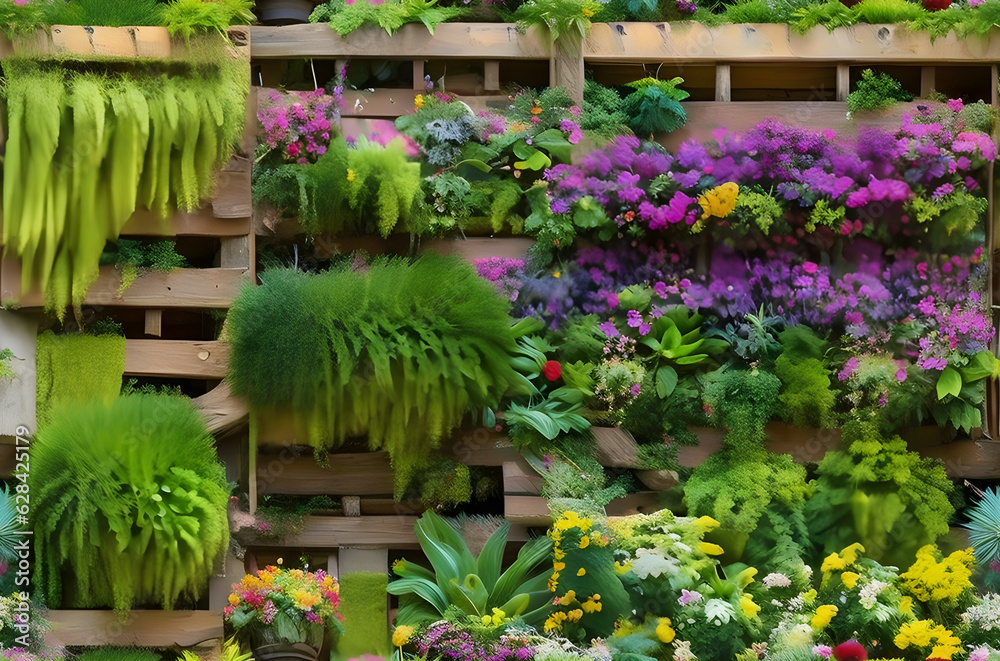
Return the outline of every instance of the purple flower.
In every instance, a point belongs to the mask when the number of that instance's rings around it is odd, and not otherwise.
[[[603,332],[608,339],[613,339],[619,336],[620,334],[618,330],[612,321],[606,321],[599,325],[599,329]]]
[[[846,362],[842,371],[838,375],[838,379],[841,381],[847,381],[853,373],[857,370],[860,365],[860,360],[856,357],[852,357]]]
[[[947,365],[947,360],[943,358],[933,357],[926,357],[918,360],[918,366],[923,369],[943,371]]]
[[[627,314],[627,326],[634,328],[638,328],[643,322],[642,317],[638,311],[634,310],[629,310]]]
[[[638,330],[640,336],[644,336],[648,334],[651,330],[651,325],[644,322],[639,325]]]
[[[902,383],[906,381],[907,377],[907,371],[905,368],[901,368],[896,371],[895,375],[897,382]]]
[[[638,396],[641,391],[641,384],[637,383],[631,386],[630,390],[630,394],[633,398]]]

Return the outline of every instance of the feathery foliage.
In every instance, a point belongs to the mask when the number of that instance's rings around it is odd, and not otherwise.
[[[678,88],[684,79],[678,77],[665,81],[649,77],[627,84],[636,90],[624,98],[622,109],[629,118],[629,126],[638,136],[646,136],[659,132],[668,132],[678,129],[686,123],[687,118],[686,113],[679,102],[689,97],[689,93]]]
[[[780,333],[778,337],[783,349],[775,363],[775,372],[784,387],[779,398],[785,409],[786,416],[792,424],[802,427],[822,427],[830,422],[830,415],[836,400],[832,389],[828,371],[824,366],[822,360],[824,354],[825,344],[810,328],[801,325],[790,327]]]
[[[912,100],[912,95],[903,88],[901,83],[888,74],[883,72],[877,74],[870,69],[865,69],[862,73],[862,77],[858,82],[856,90],[850,93],[846,100],[849,112],[854,112],[861,110],[876,110],[890,106],[897,102]]]
[[[38,336],[36,358],[36,408],[39,427],[46,426],[53,412],[66,405],[97,399],[108,405],[121,391],[124,369],[125,338],[117,335],[103,335],[99,336],[78,334],[55,335],[51,330]]]
[[[590,30],[592,18],[603,6],[595,0],[528,0],[515,10],[513,17],[522,31],[533,25],[539,27],[546,32],[553,43],[560,45],[568,55],[576,51]]]
[[[163,11],[163,23],[168,29],[171,35],[179,34],[188,40],[196,34],[213,30],[226,37],[226,29],[231,25],[247,25],[256,21],[252,12],[253,0],[173,0]]]
[[[40,429],[32,447],[32,469],[28,481],[33,496],[47,506],[32,509],[36,556],[35,583],[44,593],[51,607],[62,604],[64,591],[73,595],[71,607],[112,606],[122,621],[135,602],[171,608],[182,598],[199,596],[228,543],[227,484],[204,420],[188,399],[170,396],[136,395],[118,398],[110,404],[92,402],[63,407],[54,413],[51,422]]]
[[[967,511],[969,523],[962,525],[969,530],[969,540],[973,548],[977,562],[982,565],[986,565],[1000,558],[1000,494],[995,487],[983,492],[981,500]]]
[[[623,100],[616,90],[587,79],[584,84],[584,94],[580,124],[582,130],[606,142],[613,140],[616,136],[628,134],[630,130],[627,125],[630,119],[623,109]]]
[[[191,210],[212,192],[214,174],[228,159],[241,134],[249,82],[240,62],[222,57],[219,64],[193,68],[185,76],[135,73],[115,75],[65,69],[48,63],[12,58],[3,62],[8,110],[8,135],[3,196],[3,244],[22,260],[22,283],[25,288],[37,282],[44,291],[46,308],[62,318],[71,302],[78,315],[85,293],[98,275],[98,261],[107,239],[114,239],[138,205],[146,206],[165,218],[174,206]]]
[[[29,2],[22,6],[11,0],[1,0],[0,5],[0,31],[9,39],[32,32],[44,26],[51,25],[59,6],[46,2]]]
[[[55,3],[59,8],[52,20],[52,24],[71,25],[120,27],[133,26],[163,26],[164,5],[154,0],[116,0],[112,2],[105,0],[73,0],[69,2]],[[44,4],[32,2],[31,4]]]
[[[433,34],[437,24],[459,18],[467,11],[461,7],[444,7],[437,5],[437,0],[390,0],[374,7],[366,0],[359,0],[349,5],[342,0],[333,0],[327,3],[319,5],[310,16],[310,22],[325,22],[342,37],[365,26],[379,26],[391,35],[405,24],[421,22]]]
[[[827,28],[831,32],[836,28],[854,25],[857,21],[855,14],[846,6],[838,0],[826,0],[826,2],[808,4],[792,12],[790,27],[795,33],[804,34],[814,27],[821,25]]]
[[[851,8],[859,22],[874,24],[892,24],[905,23],[916,19],[927,13],[922,5],[906,0],[863,0]]]
[[[234,303],[228,319],[231,346],[230,378],[235,392],[245,396],[256,411],[290,408],[318,452],[342,442],[346,437],[367,434],[371,449],[387,449],[398,472],[407,473],[406,466],[422,460],[444,435],[460,424],[466,412],[494,404],[519,377],[509,362],[515,346],[507,315],[507,302],[463,260],[427,254],[411,264],[403,259],[379,259],[364,272],[343,267],[313,275],[287,270],[269,272],[262,277],[263,287],[247,287]],[[397,492],[406,487],[397,482]]]

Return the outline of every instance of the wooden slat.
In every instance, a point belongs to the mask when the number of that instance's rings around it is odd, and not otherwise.
[[[715,102],[727,103],[732,101],[732,83],[731,68],[728,63],[720,63],[716,65],[715,88]]]
[[[414,548],[419,546],[413,529],[418,517],[408,516],[374,517],[370,516],[350,517],[316,516],[306,516],[304,531],[299,535],[287,538],[281,546],[295,548],[333,548],[343,546],[370,545],[391,548]]]
[[[139,376],[202,379],[222,379],[226,375],[230,345],[217,341],[148,340],[140,339],[128,339],[126,343],[125,360],[125,374],[129,376]]]
[[[246,422],[248,418],[248,409],[246,401],[231,394],[230,386],[227,380],[223,382],[207,393],[192,400],[196,408],[200,410],[207,420],[208,429],[211,433],[216,434],[228,431]]]
[[[161,648],[175,646],[188,647],[204,641],[224,636],[222,611],[183,611],[131,610],[125,624],[119,623],[113,611],[105,610],[50,610],[44,615],[52,625],[52,630],[45,634],[46,644],[51,647],[76,646],[131,646]]]
[[[523,458],[517,461],[504,462],[502,468],[504,494],[539,495],[544,480]]]
[[[126,307],[190,308],[228,308],[238,293],[242,284],[248,279],[248,270],[243,268],[176,269],[169,272],[152,271],[141,275],[120,297],[116,294],[121,278],[113,266],[103,266],[97,281],[89,290],[84,300],[84,304]],[[33,301],[21,304],[41,305],[41,300]]]
[[[248,157],[234,155],[226,167],[216,175],[217,188],[211,204],[213,216],[222,219],[247,218],[252,215],[251,192],[251,175],[252,163]]]
[[[16,453],[17,447],[15,443],[5,443],[0,443],[0,478],[7,479],[11,477],[15,471],[16,463]],[[27,446],[21,445],[22,448]]]
[[[259,454],[257,464],[257,489],[259,494],[324,495],[336,496],[355,495],[384,495],[393,493],[393,475],[388,454],[384,452],[377,452],[354,454],[329,454],[330,468],[319,467],[310,451],[289,449],[277,454]]]
[[[817,27],[804,35],[792,34],[786,24],[725,25],[709,27],[693,21],[678,22],[594,24],[584,43],[584,56],[588,62],[653,61],[675,61],[689,63],[728,61],[753,62],[814,62],[819,61],[861,63],[884,62],[917,63],[979,63],[983,61],[1000,61],[1000,32],[994,31],[985,37],[956,38],[954,33],[931,41],[928,33],[908,30],[903,26],[861,24],[828,32],[825,28]]]
[[[191,212],[179,211],[165,221],[148,209],[142,208],[137,210],[122,229],[121,235],[166,236],[237,236],[249,234],[250,218],[215,218],[210,205]]]
[[[322,23],[278,27],[262,26],[251,27],[252,55],[253,59],[312,57],[322,58],[379,56],[385,58],[453,58],[470,59],[477,56],[493,59],[548,59],[550,55],[548,43],[536,28],[529,29],[526,34],[520,34],[514,24],[496,23],[444,23],[437,26],[432,36],[423,25],[407,24],[391,36],[380,28],[362,28],[341,39],[328,25]]]
[[[529,527],[549,526],[552,521],[547,500],[539,496],[511,495],[504,495],[504,502],[505,519],[513,524]],[[649,513],[658,511],[661,507],[658,494],[651,492],[641,492],[614,500],[604,508],[608,516],[628,516],[641,513]]]

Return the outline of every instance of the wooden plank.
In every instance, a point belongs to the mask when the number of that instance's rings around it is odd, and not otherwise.
[[[727,61],[779,63],[784,62],[839,62],[864,64],[877,61],[907,63],[980,63],[984,61],[1000,61],[1000,32],[994,30],[988,35],[957,38],[953,32],[932,42],[927,32],[909,31],[903,26],[861,24],[828,32],[825,28],[817,27],[804,35],[792,34],[786,24],[734,24],[709,27],[693,21],[678,22],[593,24],[584,44],[584,58],[594,63],[634,61],[697,63]]]
[[[220,240],[221,245],[219,256],[220,266],[226,268],[236,268],[247,269],[250,261],[250,242],[249,235],[235,237],[227,237]]]
[[[504,462],[502,468],[504,494],[539,495],[544,479],[523,459],[515,461]]]
[[[995,480],[1000,477],[1000,441],[982,438],[977,440],[967,439],[957,440],[950,443],[931,447],[921,448],[919,452],[925,456],[939,459],[943,461],[949,477],[958,478]]]
[[[293,548],[334,548],[349,545],[375,545],[390,548],[414,548],[418,546],[414,528],[417,516],[374,517],[370,516],[350,517],[314,516],[306,516],[304,531],[299,535],[287,538],[281,546]]]
[[[836,101],[840,102],[844,102],[850,92],[850,66],[846,64],[838,64],[836,71]]]
[[[732,87],[731,68],[728,63],[721,63],[716,65],[715,76],[715,101],[727,103],[732,101]]]
[[[514,237],[507,238],[467,237],[465,238],[435,239],[421,243],[421,252],[433,250],[440,254],[458,254],[471,263],[478,259],[497,257],[519,259],[527,259],[528,252],[534,243],[534,239]]]
[[[131,610],[124,624],[119,623],[113,610],[51,610],[44,615],[52,625],[52,630],[44,635],[48,647],[79,646],[131,646],[159,648],[177,646],[186,647],[223,636],[223,619],[221,610],[168,611],[150,610]]]
[[[596,458],[603,466],[611,468],[636,468],[638,464],[638,445],[632,436],[627,430],[616,427],[592,427],[591,431],[595,440]]]
[[[39,320],[38,315],[19,313],[0,309],[0,349],[9,348],[14,356],[10,361],[15,377],[11,380],[0,383],[0,436],[25,436],[36,431],[36,351]]]
[[[253,59],[262,59],[307,57],[332,58],[370,57],[376,54],[388,59],[474,58],[478,55],[496,59],[549,59],[550,49],[547,41],[537,28],[530,28],[525,35],[518,32],[516,25],[509,23],[443,23],[437,26],[434,36],[430,34],[424,26],[415,24],[405,25],[391,36],[380,28],[363,28],[353,32],[345,38],[341,38],[327,25],[321,23],[277,27],[269,26],[250,27]]]
[[[162,326],[163,308],[151,308],[145,310],[144,329],[144,334],[159,337],[162,335]]]
[[[505,519],[513,524],[529,527],[546,527],[550,525],[552,520],[547,500],[539,496],[513,495],[504,495],[504,502]],[[649,513],[657,511],[661,508],[658,495],[654,492],[639,492],[612,501],[604,508],[608,516],[628,516],[641,513]]]
[[[922,66],[920,73],[920,97],[928,97],[936,88],[936,68],[932,66]]]
[[[257,465],[257,493],[264,494],[315,495],[322,494],[334,496],[371,495],[393,494],[393,474],[388,454],[384,452],[377,452],[353,454],[329,454],[330,468],[320,468],[309,450],[290,450],[276,454],[259,454]]]
[[[250,158],[238,155],[234,155],[226,167],[216,175],[216,190],[211,203],[213,217],[224,219],[246,218],[252,215],[251,192],[251,176],[252,164]],[[256,126],[256,117],[253,121]],[[250,96],[255,99],[255,94]]]
[[[500,60],[486,60],[484,63],[484,87],[486,91],[498,91],[501,89],[500,76]]]
[[[201,397],[194,398],[192,402],[202,413],[207,419],[207,425],[210,432],[214,434],[223,433],[241,425],[248,420],[248,408],[245,400],[232,395],[229,382],[224,381]]]
[[[371,497],[367,498],[361,498],[361,516],[409,515],[418,515],[427,510],[426,506],[419,502],[397,502],[391,498],[380,498]]]
[[[229,344],[218,341],[149,340],[143,339],[128,339],[126,343],[125,360],[125,375],[137,376],[202,379],[221,379],[226,376],[229,352]]]
[[[121,235],[166,236],[237,236],[249,234],[250,218],[216,218],[209,205],[191,212],[178,211],[165,221],[152,211],[144,208],[138,209],[127,222],[122,230]]]
[[[17,444],[4,442],[0,444],[0,478],[7,479],[14,474],[16,466],[16,456]],[[21,447],[25,447],[23,444]]]

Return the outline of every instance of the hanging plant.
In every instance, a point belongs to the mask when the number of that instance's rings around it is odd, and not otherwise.
[[[226,163],[242,132],[248,86],[244,64],[223,56],[217,63],[188,68],[184,74],[168,76],[138,69],[124,75],[62,68],[57,64],[11,58],[3,62],[8,110],[8,136],[5,159],[2,241],[7,252],[21,258],[23,291],[38,283],[45,294],[45,307],[62,319],[70,302],[78,312],[86,292],[97,276],[99,259],[107,239],[115,239],[139,204],[166,218],[174,207],[191,210],[212,193],[214,173]]]

